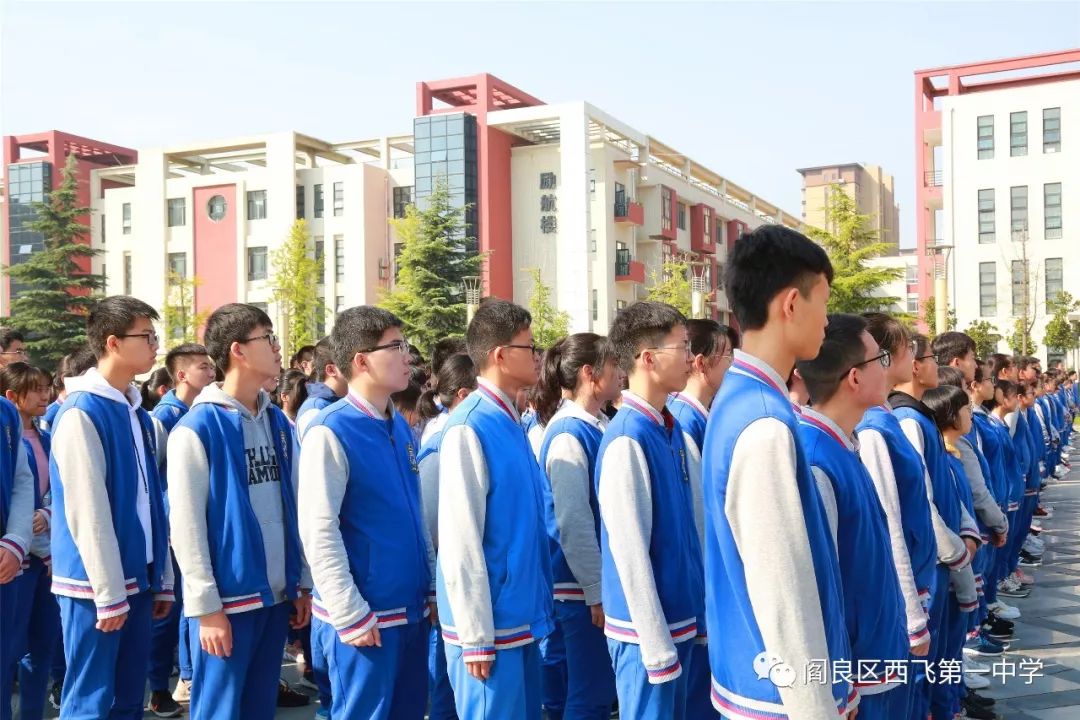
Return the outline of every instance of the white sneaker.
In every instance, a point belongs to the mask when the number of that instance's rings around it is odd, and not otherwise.
[[[177,684],[172,695],[173,700],[178,703],[189,703],[191,698],[191,681],[189,680],[180,679]]]
[[[1030,527],[1031,531],[1036,533],[1040,533],[1043,531],[1043,527],[1041,525],[1037,520],[1032,520]]]
[[[1068,472],[1064,467],[1058,466],[1053,473],[1053,477],[1058,480],[1063,479]]]
[[[999,582],[999,590],[1012,591],[1016,591],[1019,587],[1019,583],[1010,576],[1006,578]]]
[[[1021,617],[1021,613],[1018,608],[1011,606],[999,599],[996,603],[989,605],[988,607],[993,610],[998,618],[1008,620],[1014,620]]]
[[[976,690],[988,688],[991,683],[985,676],[964,672],[964,685],[970,690]]]
[[[963,657],[963,672],[970,674],[985,674],[991,671],[990,665],[979,662],[972,657]]]
[[[1029,538],[1024,541],[1022,548],[1033,555],[1042,555],[1045,548],[1044,543],[1029,536]]]

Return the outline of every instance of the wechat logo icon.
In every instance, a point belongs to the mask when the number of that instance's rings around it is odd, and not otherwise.
[[[756,675],[759,680],[767,679],[777,687],[785,688],[794,685],[796,677],[795,671],[789,664],[785,663],[779,655],[765,651],[757,655],[753,661],[753,667]]]

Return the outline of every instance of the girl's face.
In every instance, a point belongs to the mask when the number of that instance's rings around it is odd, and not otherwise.
[[[1018,398],[1015,393],[1011,393],[1004,396],[1002,404],[1006,413],[1016,412],[1018,405]]]
[[[51,391],[49,386],[44,383],[40,383],[29,390],[21,397],[13,397],[14,393],[9,393],[9,398],[17,407],[21,414],[31,417],[38,417],[43,416],[51,399]]]
[[[961,409],[957,419],[957,428],[961,434],[967,434],[972,429],[972,413],[970,405],[966,405]]]
[[[621,372],[615,360],[611,360],[603,366],[601,373],[597,374],[595,368],[593,378],[593,389],[596,397],[602,405],[611,402],[621,394],[622,388],[622,377]]]

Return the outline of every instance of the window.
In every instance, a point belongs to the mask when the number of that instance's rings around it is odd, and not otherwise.
[[[616,181],[614,184],[614,199],[616,208],[625,208],[626,196],[625,185]]]
[[[123,295],[132,295],[132,258],[130,252],[123,252]]]
[[[335,314],[339,313],[342,309],[344,305],[345,299],[344,301],[344,296],[335,296],[335,305],[334,310]]]
[[[1010,156],[1027,156],[1027,111],[1022,112],[1015,112],[1010,114]]]
[[[303,185],[296,185],[296,219],[303,219],[306,217],[305,198],[305,189]]]
[[[915,265],[907,265],[905,268],[905,282],[908,284],[914,284],[918,282],[918,267]]]
[[[1049,108],[1043,110],[1043,145],[1044,153],[1055,153],[1060,152],[1061,145],[1060,114],[1060,108]]]
[[[987,317],[994,317],[997,311],[996,306],[997,299],[996,294],[996,262],[984,262],[979,264],[979,282],[980,294],[979,298],[980,308],[980,316]]]
[[[994,156],[994,115],[979,116],[977,120],[978,125],[977,130],[977,143],[978,159],[992,159]]]
[[[1044,238],[1049,239],[1060,239],[1062,235],[1062,183],[1049,183],[1044,185]]]
[[[187,274],[187,257],[185,252],[178,253],[169,253],[168,257],[169,281],[172,284],[174,275],[180,278],[186,278]]]
[[[335,273],[336,282],[340,283],[344,282],[345,276],[345,267],[344,248],[343,235],[334,235],[334,251]]]
[[[667,231],[671,231],[673,220],[672,216],[673,192],[671,189],[662,186],[661,191],[661,229]]]
[[[314,312],[314,319],[315,333],[316,337],[324,337],[326,334],[326,311],[325,298],[319,295]]]
[[[106,229],[107,225],[106,221],[106,217],[103,213],[100,217],[100,241],[103,246],[106,240]]]
[[[263,246],[247,248],[248,281],[263,280],[267,279],[267,248]]]
[[[1027,294],[1028,288],[1027,271],[1027,263],[1023,260],[1014,260],[1012,263],[1012,315],[1024,315],[1027,305]]]
[[[1010,189],[1011,201],[1011,227],[1013,240],[1022,240],[1022,234],[1028,230],[1028,190],[1027,186],[1017,186]]]
[[[1053,314],[1052,304],[1057,299],[1059,294],[1064,290],[1063,283],[1063,258],[1046,258],[1045,264],[1046,309],[1048,314]]]
[[[317,283],[322,285],[325,281],[325,250],[323,237],[318,236],[314,238],[314,259],[319,268],[318,278]]]
[[[995,242],[995,193],[994,189],[980,189],[978,195],[979,242],[984,244],[989,243],[991,244]]]
[[[401,186],[393,188],[393,218],[405,218],[407,206],[412,203],[412,198],[413,186]]]
[[[131,234],[132,226],[131,203],[124,203],[122,206],[122,230],[123,234]]]
[[[247,219],[252,220],[265,219],[267,210],[266,205],[266,190],[260,190],[256,191],[247,191]]]
[[[186,225],[186,198],[172,198],[167,200],[168,227],[182,226]]]
[[[687,223],[687,207],[685,203],[678,203],[678,211],[677,226],[679,230],[686,230],[687,228],[686,221]]]
[[[207,207],[208,216],[212,221],[217,222],[223,219],[226,213],[227,208],[227,204],[223,196],[219,195],[215,195],[208,200]]]
[[[323,188],[322,184],[316,184],[314,187],[314,209],[313,218],[323,218],[324,208]]]
[[[592,318],[594,321],[598,320],[598,290],[593,288],[592,293]]]
[[[344,195],[343,182],[335,182],[333,185],[333,216],[340,216],[343,214],[344,204]]]
[[[913,314],[918,314],[919,304],[918,295],[908,295],[906,303],[906,312]]]

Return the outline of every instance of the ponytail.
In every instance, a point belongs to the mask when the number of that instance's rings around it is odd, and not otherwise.
[[[430,381],[417,402],[417,411],[422,419],[432,419],[441,413],[440,405],[449,410],[458,392],[463,389],[474,390],[477,386],[475,365],[469,355],[461,353],[450,356],[442,361],[438,373]]]
[[[558,410],[563,390],[577,391],[580,369],[588,364],[598,376],[605,365],[616,359],[614,348],[608,339],[593,333],[578,333],[559,340],[543,354],[539,381],[534,389],[533,399],[538,421],[541,425],[547,425]]]

